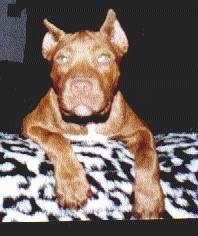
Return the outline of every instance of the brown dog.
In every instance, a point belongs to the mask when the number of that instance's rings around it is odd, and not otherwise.
[[[120,75],[119,70],[119,62],[128,49],[128,43],[127,38],[117,19],[113,10],[109,10],[105,21],[98,32],[86,31],[82,31],[71,34],[67,34],[49,22],[45,18],[44,23],[48,30],[44,38],[42,48],[42,53],[44,58],[52,62],[52,68],[51,75],[53,86],[41,100],[37,107],[29,114],[24,118],[22,126],[22,135],[36,142],[43,148],[47,155],[54,165],[55,170],[56,188],[57,198],[62,206],[71,208],[75,208],[83,205],[91,195],[90,187],[83,168],[75,157],[69,139],[64,138],[64,135],[86,135],[90,129],[98,134],[104,135],[111,139],[121,140],[126,143],[130,151],[135,154],[135,170],[134,199],[133,213],[137,218],[146,219],[159,218],[164,208],[164,202],[162,189],[160,185],[158,159],[155,149],[154,139],[151,132],[132,110],[125,101],[120,91],[116,91]],[[79,117],[83,120],[88,117],[86,126],[70,121],[70,117]],[[108,117],[100,122],[94,123],[94,117]]]

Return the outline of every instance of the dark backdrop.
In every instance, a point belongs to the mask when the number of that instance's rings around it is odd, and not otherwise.
[[[129,103],[134,109],[152,128],[155,133],[174,131],[197,131],[198,118],[197,113],[197,99],[198,45],[198,20],[196,8],[171,8],[139,6],[135,6],[119,1],[119,4],[111,3],[105,3],[101,1],[83,1],[83,6],[73,2],[68,5],[62,1],[56,1],[52,4],[44,2],[18,1],[17,8],[10,13],[15,14],[19,14],[21,9],[26,8],[27,14],[27,21],[26,44],[24,60],[24,64],[5,62],[1,63],[0,106],[4,110],[1,112],[0,123],[1,130],[9,132],[18,132],[20,122],[23,116],[31,111],[50,86],[49,74],[50,68],[48,64],[41,56],[41,45],[45,30],[42,23],[43,18],[47,17],[47,19],[67,32],[72,32],[82,29],[91,29],[95,30],[99,29],[105,18],[108,8],[113,8],[116,12],[118,18],[128,37],[130,46],[128,53],[123,60],[121,67],[122,77],[120,87]]]

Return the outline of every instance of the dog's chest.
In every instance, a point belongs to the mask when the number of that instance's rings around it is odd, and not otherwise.
[[[86,135],[73,135],[65,134],[64,137],[72,140],[84,140],[88,141],[90,140],[107,141],[108,137],[100,134],[98,132],[97,134],[96,125],[94,124],[88,124],[87,126],[86,124],[87,131],[88,131]]]

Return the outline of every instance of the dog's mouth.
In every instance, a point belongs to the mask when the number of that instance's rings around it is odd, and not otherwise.
[[[80,105],[78,105],[73,108],[72,111],[74,114],[74,115],[78,116],[83,117],[91,116],[93,113],[93,112],[90,106],[89,106],[82,104]]]
[[[109,110],[111,105],[110,101],[103,109],[98,112],[97,112],[93,110],[92,109],[92,108],[86,105],[79,105],[73,108],[72,113],[77,116],[82,117],[88,117],[94,115],[105,115]]]
[[[83,118],[84,117],[88,117],[94,115],[105,115],[109,111],[111,106],[111,102],[109,101],[104,108],[101,109],[97,111],[93,109],[89,106],[88,105],[80,104],[76,106],[69,110],[65,109],[64,107],[60,105],[60,107],[61,113],[67,116],[73,115],[74,116],[78,116]]]

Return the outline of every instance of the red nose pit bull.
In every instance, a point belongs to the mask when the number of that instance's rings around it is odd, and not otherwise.
[[[48,30],[43,40],[42,49],[43,57],[52,63],[51,77],[53,86],[41,100],[36,108],[24,118],[21,131],[23,136],[31,139],[41,146],[54,166],[57,198],[61,206],[71,208],[75,208],[83,206],[91,195],[91,190],[82,166],[75,157],[69,139],[65,138],[65,135],[84,135],[88,134],[90,128],[97,134],[105,136],[110,139],[116,139],[124,142],[135,157],[135,174],[133,215],[138,218],[147,219],[159,218],[164,208],[164,199],[162,189],[160,184],[158,158],[156,153],[153,135],[146,125],[143,123],[125,101],[121,93],[117,88],[120,76],[119,67],[119,62],[128,49],[128,40],[116,17],[114,11],[110,9],[108,13],[105,21],[98,32],[86,31],[82,31],[71,34],[67,34],[45,19],[44,24]],[[74,118],[75,122],[70,118]],[[86,121],[84,125],[82,121]]]

